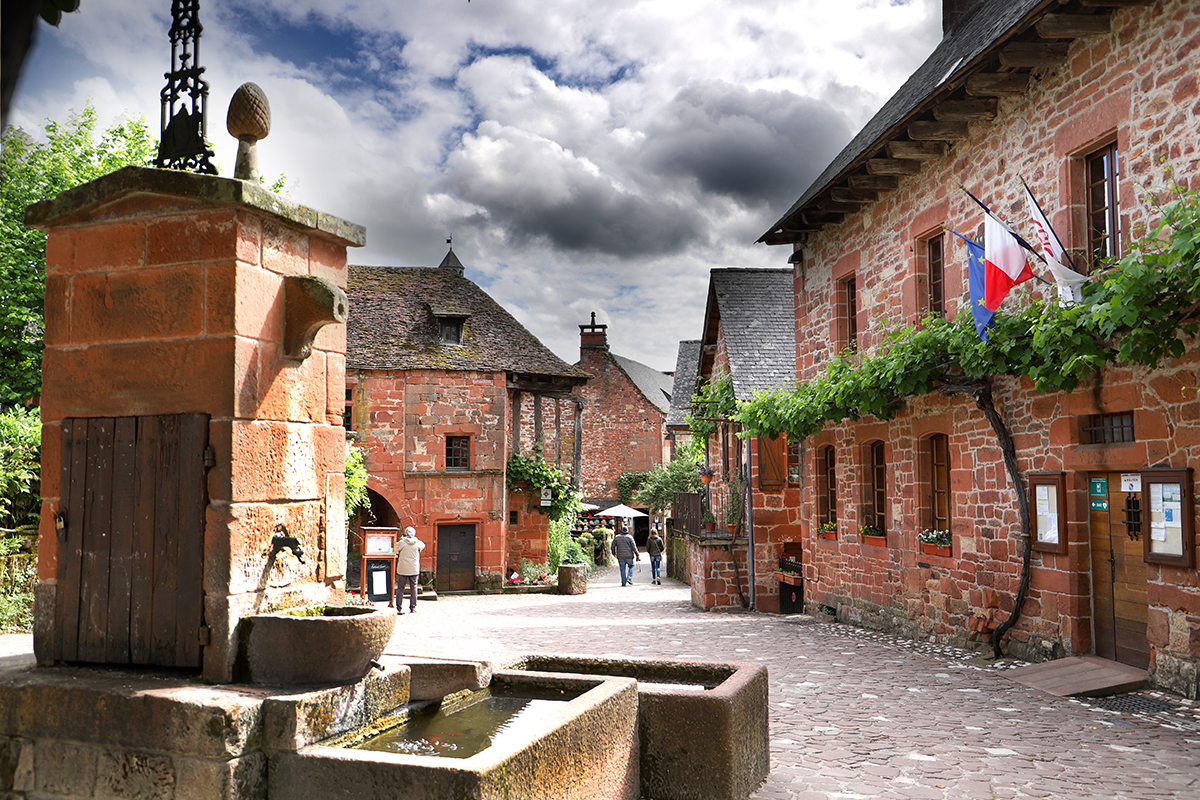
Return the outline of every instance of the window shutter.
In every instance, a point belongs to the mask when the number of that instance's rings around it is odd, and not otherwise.
[[[773,440],[768,437],[758,437],[759,468],[760,488],[764,490],[778,490],[783,487],[786,476],[786,439],[782,436]]]

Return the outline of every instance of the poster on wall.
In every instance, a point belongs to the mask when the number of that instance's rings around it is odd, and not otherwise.
[[[1145,539],[1145,558],[1150,563],[1172,564],[1191,567],[1194,562],[1194,546],[1192,489],[1191,468],[1184,470],[1152,469],[1139,474],[1143,505],[1148,513],[1149,534]]]

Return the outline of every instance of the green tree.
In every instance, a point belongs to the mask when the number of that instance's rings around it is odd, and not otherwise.
[[[676,458],[665,464],[657,465],[646,475],[634,497],[635,503],[650,508],[653,514],[662,516],[671,508],[676,492],[703,493],[704,485],[700,480],[697,461],[690,453],[679,453]]]
[[[24,226],[25,207],[128,165],[150,165],[157,147],[143,118],[130,119],[107,130],[96,140],[98,124],[96,111],[90,102],[64,125],[48,119],[44,125],[45,141],[39,141],[19,127],[11,126],[4,132],[0,154],[0,405],[22,401],[39,394],[42,349],[46,233]]]
[[[24,526],[36,526],[39,509],[40,439],[41,427],[38,409],[19,406],[0,411],[0,530],[18,529]]]

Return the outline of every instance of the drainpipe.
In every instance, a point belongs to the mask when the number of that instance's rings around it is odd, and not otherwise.
[[[751,474],[751,450],[753,443],[753,438],[748,438],[744,449],[745,455],[743,486],[745,494],[744,498],[747,518],[748,548],[748,567],[750,599],[749,604],[750,610],[754,610],[756,606],[756,591],[754,545],[754,529],[753,494],[750,478]]]

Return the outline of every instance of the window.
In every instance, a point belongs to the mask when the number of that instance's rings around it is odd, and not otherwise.
[[[852,351],[857,351],[857,314],[858,310],[856,278],[852,276],[843,282],[843,316],[846,327],[846,348]]]
[[[1118,156],[1116,144],[1112,143],[1085,157],[1087,231],[1088,235],[1088,250],[1094,268],[1099,258],[1120,256],[1120,239],[1118,193]]]
[[[354,387],[347,387],[345,391],[345,401],[343,421],[343,426],[347,432],[354,432],[354,427],[353,405],[354,403]]]
[[[444,344],[461,345],[463,341],[463,337],[464,319],[460,317],[441,317],[439,320],[440,342]]]
[[[944,258],[943,243],[943,236],[940,234],[925,241],[929,302],[929,312],[940,315],[945,314]]]
[[[868,467],[868,494],[869,506],[865,515],[864,524],[874,526],[882,533],[886,532],[886,507],[887,503],[885,445],[881,440],[868,445],[869,462]]]
[[[930,478],[931,500],[930,508],[931,514],[931,529],[939,531],[950,531],[950,518],[949,514],[950,502],[949,476],[950,472],[948,438],[945,434],[935,434],[928,439],[931,469]]]
[[[787,454],[786,459],[787,479],[789,484],[799,484],[801,480],[801,441],[787,441]]]
[[[818,452],[818,515],[820,524],[837,523],[837,505],[835,451],[832,446],[824,446]]]
[[[446,470],[470,470],[470,436],[447,436],[446,441]]]
[[[1134,421],[1134,416],[1132,411],[1125,412],[1091,415],[1086,416],[1080,431],[1080,444],[1105,444],[1131,442],[1135,442]]]

